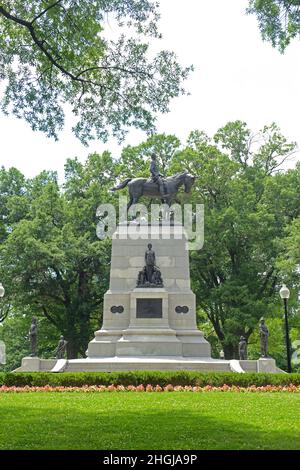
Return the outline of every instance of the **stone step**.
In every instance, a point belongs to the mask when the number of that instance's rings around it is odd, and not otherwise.
[[[122,357],[123,358],[108,358],[99,360],[95,359],[75,360],[68,361],[68,362],[65,372],[104,372],[123,371],[146,370],[154,370],[167,371],[184,370],[208,372],[231,372],[229,361],[223,361],[207,359],[207,361],[192,358],[189,360],[186,358],[174,358],[170,359],[156,358],[146,360],[146,358],[139,358],[135,359]]]

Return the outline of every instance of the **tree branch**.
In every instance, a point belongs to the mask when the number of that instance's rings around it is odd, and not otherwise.
[[[50,5],[34,18],[31,22],[31,24],[32,24],[45,14],[45,13],[60,3],[61,3],[62,0],[57,0],[56,2]]]
[[[44,315],[50,322],[60,330],[60,326],[59,325],[56,321],[56,320],[52,319],[54,318],[50,316],[45,306],[43,304],[41,307]]]
[[[282,157],[282,159],[280,161],[273,165],[267,168],[266,169],[266,175],[271,175],[274,171],[275,170],[285,163],[285,161],[286,161],[296,153],[298,153],[298,149],[297,149]],[[280,156],[278,155],[274,158],[278,158]]]
[[[8,19],[13,21],[21,25],[26,27],[30,26],[30,22],[24,20],[13,15],[12,15],[8,12],[1,6],[0,7],[0,13]]]
[[[68,287],[69,283],[64,280],[60,272],[55,266],[51,266],[55,273],[57,277],[58,282],[62,290],[64,296],[64,300],[63,302],[65,306],[69,305],[70,303],[70,295]]]
[[[53,66],[59,70],[64,75],[68,77],[73,81],[81,84],[81,91],[79,99],[79,103],[81,102],[82,98],[87,91],[84,85],[91,85],[100,88],[100,93],[102,94],[104,89],[109,91],[113,91],[129,108],[134,108],[134,107],[123,94],[115,90],[112,90],[103,83],[88,79],[81,78],[80,76],[90,70],[101,69],[113,69],[133,75],[136,73],[142,74],[149,78],[154,78],[146,72],[140,70],[134,71],[125,69],[122,67],[105,65],[92,67],[81,71],[75,74],[66,69],[63,65],[61,65],[49,50],[50,46],[45,39],[39,39],[33,25],[34,20],[30,21],[23,20],[23,19],[11,14],[0,5],[0,13],[6,18],[26,28],[29,32],[34,43],[47,58]],[[54,2],[51,7],[53,7],[59,2]],[[45,10],[39,14],[44,14]]]
[[[0,6],[0,14],[1,14],[8,19],[18,24],[27,28],[34,42],[53,65],[69,78],[82,84],[87,84],[96,86],[104,89],[103,83],[98,83],[92,80],[80,78],[80,75],[90,70],[101,69],[114,69],[119,70],[123,72],[132,74],[136,73],[136,72],[124,69],[120,67],[114,66],[103,66],[93,67],[84,70],[75,75],[60,64],[47,49],[45,46],[46,42],[45,40],[40,40],[37,35],[32,23],[33,23],[34,19],[30,22],[13,15]],[[124,96],[118,93],[121,99],[122,99],[130,106],[131,106]],[[148,75],[150,79],[152,77],[146,73],[148,72],[138,71],[137,72],[138,73]],[[56,6],[53,3],[52,6]]]
[[[37,36],[31,21],[30,22],[22,19],[10,14],[4,8],[0,6],[0,12],[3,16],[12,21],[27,28],[34,42],[45,55],[54,66],[59,69],[62,73],[70,78],[75,81],[94,84],[92,81],[85,80],[78,78],[73,74],[67,70],[60,64],[54,58],[45,47],[44,45],[46,41],[44,40],[40,40]]]
[[[101,65],[103,66],[98,66],[90,67],[84,70],[83,70],[76,75],[76,78],[78,78],[82,75],[90,71],[97,70],[116,70],[129,74],[133,75],[138,74],[147,76],[149,78],[153,78],[150,74],[145,71],[141,70],[129,70],[122,67],[105,65]]]
[[[0,323],[4,321],[7,317],[9,313],[11,306],[12,305],[8,304],[5,309],[1,309],[0,314]]]

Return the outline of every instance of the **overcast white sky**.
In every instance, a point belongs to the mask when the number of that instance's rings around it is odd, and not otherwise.
[[[299,111],[300,107],[300,63],[299,59],[300,45],[298,41],[294,41],[283,55],[266,43],[262,42],[255,17],[244,15],[248,0],[184,0],[160,0],[162,17],[160,24],[160,29],[164,37],[160,47],[175,50],[182,65],[194,64],[195,70],[186,84],[191,96],[178,98],[171,103],[171,113],[159,117],[157,131],[176,135],[184,142],[190,131],[196,129],[204,130],[210,135],[229,121],[239,119],[247,122],[250,128],[255,131],[274,121],[278,124],[287,137],[300,143]],[[121,147],[113,140],[105,144],[93,142],[89,148],[83,147],[71,132],[71,119],[67,120],[65,129],[61,134],[58,142],[47,138],[41,133],[32,131],[27,123],[12,117],[0,116],[0,165],[17,167],[28,177],[32,177],[44,169],[57,170],[62,179],[64,163],[66,158],[78,156],[84,162],[89,152],[109,149],[118,157]],[[124,144],[136,145],[147,137],[142,132],[132,131],[129,135]]]

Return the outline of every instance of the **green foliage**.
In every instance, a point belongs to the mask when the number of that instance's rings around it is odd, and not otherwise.
[[[102,155],[91,155],[84,166],[76,160],[69,160],[66,165],[66,178],[63,192],[56,181],[56,175],[44,173],[25,183],[22,195],[12,195],[7,200],[6,209],[9,215],[2,218],[7,240],[0,246],[1,280],[6,287],[6,295],[4,300],[7,304],[12,298],[15,310],[21,312],[25,305],[29,307],[30,314],[45,318],[54,326],[56,331],[67,338],[69,357],[76,357],[79,353],[83,355],[93,331],[99,327],[101,323],[103,296],[108,286],[110,250],[110,242],[106,240],[100,242],[96,235],[96,209],[103,200],[108,200],[107,194],[114,168],[114,164],[111,157],[107,152]],[[17,211],[21,205],[24,211]]]
[[[159,16],[157,3],[152,0],[80,0],[80,2],[65,0],[52,1],[46,0],[15,1],[3,0],[0,6],[0,80],[7,80],[7,85],[2,104],[3,111],[24,119],[30,124],[33,130],[39,130],[57,139],[58,131],[63,127],[65,118],[64,105],[68,103],[77,121],[72,131],[85,144],[94,137],[106,141],[110,133],[122,140],[127,130],[132,126],[148,132],[153,131],[157,112],[167,113],[170,99],[185,93],[182,84],[192,68],[181,68],[173,52],[163,50],[149,60],[147,38],[160,38],[157,27]],[[120,36],[110,40],[107,32],[111,20],[116,24]]]
[[[247,10],[248,13],[257,15],[259,26],[263,39],[271,42],[273,47],[278,47],[280,52],[284,52],[286,48],[290,43],[292,39],[299,37],[300,33],[300,0],[249,0],[249,7]]]
[[[300,210],[298,201],[299,173],[298,169],[285,173],[278,173],[276,169],[294,152],[295,144],[287,142],[276,125],[266,126],[257,134],[253,135],[243,122],[237,121],[228,124],[218,131],[212,141],[202,132],[193,132],[188,141],[188,146],[176,154],[171,164],[174,171],[185,168],[197,176],[191,199],[194,204],[201,203],[205,204],[205,241],[203,249],[191,253],[191,268],[192,286],[197,298],[197,304],[208,316],[227,358],[237,357],[237,345],[241,334],[248,339],[257,328],[260,316],[270,317],[277,308],[278,298],[277,285],[280,281],[280,274],[276,263],[280,254],[280,240],[285,239],[285,229],[298,214]]]
[[[122,154],[119,163],[118,171],[126,177],[145,176],[149,177],[149,163],[151,154],[155,153],[158,157],[158,161],[162,173],[167,175],[170,165],[170,163],[181,146],[180,140],[175,135],[158,134],[154,134],[144,142],[134,147],[130,146],[125,147],[122,151]]]
[[[282,256],[280,260],[279,258],[278,265],[279,267],[285,275],[288,281],[299,286],[300,282],[299,270],[300,262],[300,217],[296,217],[292,222],[286,229],[286,237],[281,245],[282,251]],[[300,173],[300,165],[298,165],[298,170]]]
[[[0,340],[4,341],[6,348],[6,364],[1,366],[0,364],[0,370],[11,371],[19,367],[22,359],[30,354],[30,343],[28,335],[32,317],[31,311],[29,307],[23,308],[21,312],[11,312],[0,326]],[[47,358],[55,357],[56,349],[60,335],[60,331],[44,317],[40,317],[38,327],[38,354],[40,357]]]
[[[277,374],[247,373],[243,374],[222,372],[208,373],[188,371],[176,371],[172,372],[164,371],[129,371],[131,372],[89,373],[80,373],[82,372],[57,374],[49,373],[0,373],[0,385],[24,387],[22,386],[46,386],[44,385],[70,387],[74,386],[81,387],[85,385],[121,385],[125,386],[132,385],[136,386],[142,384],[146,386],[147,384],[165,386],[169,384],[174,385],[180,385],[204,386],[208,385],[220,387],[225,384],[245,387],[253,385],[259,386],[270,385],[287,385],[289,384],[300,385],[300,374]]]

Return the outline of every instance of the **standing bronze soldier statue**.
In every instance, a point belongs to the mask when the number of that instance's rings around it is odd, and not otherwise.
[[[64,338],[64,336],[61,336],[60,338],[56,352],[56,358],[58,359],[62,359],[65,357],[67,342]]]
[[[269,331],[266,325],[265,326],[265,321],[263,317],[260,320],[259,329],[260,337],[260,341],[261,357],[263,358],[267,358],[268,356],[268,345]]]
[[[247,360],[247,342],[245,337],[243,336],[240,337],[239,348],[239,359],[242,360]]]
[[[151,243],[147,244],[147,249],[145,253],[145,265],[143,269],[138,273],[137,286],[138,288],[145,287],[163,287],[163,281],[160,269],[156,265],[156,256]]]
[[[33,317],[29,332],[29,337],[31,349],[31,357],[36,357],[37,355],[37,319],[34,317]]]
[[[147,251],[145,253],[145,259],[146,277],[148,282],[151,283],[152,283],[153,279],[154,268],[156,264],[156,258],[154,250],[152,250],[152,243],[151,245],[149,242]]]

